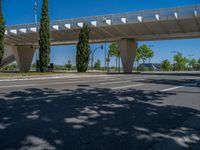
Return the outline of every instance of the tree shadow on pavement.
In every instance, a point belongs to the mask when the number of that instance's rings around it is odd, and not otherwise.
[[[157,143],[162,139],[171,139],[174,131],[177,127],[181,126],[183,122],[191,116],[200,112],[190,108],[167,105],[163,103],[164,99],[176,95],[173,93],[166,93],[149,91],[135,90],[134,89],[117,91],[113,91],[109,89],[91,88],[81,88],[74,90],[63,90],[31,88],[26,90],[13,92],[3,95],[0,100],[0,149],[17,149],[24,150],[29,149],[52,150],[56,149],[79,150],[131,150],[129,149],[143,150],[151,148],[153,144]]]
[[[148,79],[144,80],[139,81],[145,83],[160,84],[168,85],[177,86],[183,86],[181,85],[188,87],[186,86],[191,87],[200,87],[200,80],[198,79],[183,79],[179,80],[175,79]]]

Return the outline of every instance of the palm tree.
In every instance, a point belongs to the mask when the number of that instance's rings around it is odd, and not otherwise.
[[[137,48],[136,56],[135,59],[137,63],[137,73],[139,70],[138,71],[139,68],[139,62],[141,58],[141,53],[139,48]]]
[[[117,72],[117,67],[120,72],[120,54],[119,47],[116,43],[112,43],[109,47],[109,53],[108,51],[109,56],[114,57],[112,56],[116,57],[116,70]]]
[[[147,55],[147,56],[149,59],[149,64],[151,62],[151,58],[155,57],[154,56],[154,53],[152,49],[150,47]]]
[[[140,52],[140,56],[143,61],[143,66],[147,58],[148,59],[149,57],[149,62],[150,64],[150,59],[154,56],[154,52],[153,51],[148,45],[145,44],[141,45],[138,49],[139,54]]]

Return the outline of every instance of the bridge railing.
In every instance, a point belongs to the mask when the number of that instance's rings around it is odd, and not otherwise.
[[[129,24],[147,22],[160,21],[169,20],[182,19],[187,18],[200,17],[200,5],[194,5],[192,6],[186,6],[174,8],[166,8],[162,9],[150,10],[134,12],[118,14],[113,14],[100,16],[86,17],[81,18],[71,19],[52,21],[51,24],[51,30],[61,30],[80,29],[83,25],[84,23],[89,25],[91,27],[104,27],[112,25],[118,25]],[[21,34],[34,32],[38,32],[39,28],[39,24],[26,24],[24,25],[19,25],[8,27],[7,26],[6,35],[11,34]]]

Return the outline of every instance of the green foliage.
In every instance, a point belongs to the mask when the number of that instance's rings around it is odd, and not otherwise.
[[[150,63],[150,59],[154,57],[154,52],[150,47],[147,54],[147,58],[149,59],[149,63]]]
[[[97,70],[101,70],[101,61],[98,59],[96,63],[94,65],[94,69]]]
[[[39,45],[40,46],[39,53],[39,57],[40,63],[39,68],[40,66],[40,71],[43,72],[47,71],[49,63],[50,63],[50,21],[48,13],[48,0],[43,0],[42,12],[41,17],[40,23],[39,38],[40,36]]]
[[[141,67],[137,68],[141,71],[145,71],[143,72],[148,71],[154,71],[154,68],[150,67],[139,66]]]
[[[111,57],[116,57],[116,66],[115,70],[118,71],[116,70],[120,70],[120,52],[119,47],[116,43],[112,43],[109,47],[108,55]]]
[[[53,70],[66,70],[66,67],[63,65],[55,65],[54,63]]]
[[[141,60],[141,53],[139,48],[137,48],[135,60],[138,62]]]
[[[16,71],[17,69],[17,64],[13,63],[13,64],[8,65],[2,68],[2,70],[7,71]]]
[[[165,59],[167,60],[163,60],[161,64],[161,69],[164,71],[170,71],[172,68],[172,66],[169,60]]]
[[[200,59],[198,59],[197,64],[197,68],[196,69],[200,71]]]
[[[200,59],[198,59],[198,64],[200,64]]]
[[[4,42],[5,28],[5,23],[2,11],[2,0],[0,0],[0,65],[3,58],[4,52]]]
[[[137,48],[136,56],[135,59],[137,63],[137,71],[141,70],[142,71],[148,71],[146,70],[150,71],[154,69],[146,69],[143,67],[139,67],[139,61],[141,60],[143,61],[143,65],[148,58],[149,60],[149,64],[150,62],[150,57],[151,59],[154,55],[154,52],[153,51],[150,47],[145,44],[141,45],[141,46]]]
[[[137,73],[139,70],[139,62],[141,59],[141,53],[139,48],[137,48],[135,59],[137,63]]]
[[[32,69],[35,69],[36,67],[36,63],[33,63],[31,66]]]
[[[197,60],[193,58],[194,59],[189,60],[189,65],[192,70],[197,70],[198,67]]]
[[[150,47],[145,44],[141,45],[140,47],[138,47],[136,55],[136,61],[139,61],[140,59],[143,61],[143,65],[145,63],[146,59],[149,59],[153,57],[154,56],[154,52],[153,51]]]
[[[80,32],[79,37],[79,41],[77,45],[76,63],[76,64],[78,72],[86,72],[88,68],[89,63],[89,59],[91,51],[91,49],[89,43],[89,36],[90,30],[88,26],[84,24],[84,25]]]
[[[183,57],[182,53],[177,53],[174,57],[175,63],[176,61],[175,66],[175,70],[180,71],[186,70],[187,69],[186,65],[188,62],[187,58],[185,57]]]
[[[113,57],[113,56],[117,57],[121,57],[120,56],[119,46],[115,43],[112,43],[109,47],[109,52],[108,50],[109,56]]]
[[[71,70],[72,69],[72,65],[70,59],[66,65],[65,63],[65,68],[66,66],[67,70]]]

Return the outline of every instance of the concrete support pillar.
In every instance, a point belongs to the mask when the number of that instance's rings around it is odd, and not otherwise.
[[[123,69],[125,74],[126,73],[132,73],[134,61],[136,54],[137,46],[137,42],[133,39],[122,39],[122,40],[118,42],[120,52],[122,63]]]
[[[14,46],[9,45],[5,45],[4,54],[3,60],[4,59],[12,55],[13,55],[13,49],[17,48]]]
[[[14,46],[9,45],[5,45],[4,54],[3,59],[0,65],[0,69],[5,66],[10,64],[15,61],[15,56],[14,58],[13,50],[17,48]]]
[[[34,53],[36,48],[35,48],[31,46],[18,46],[14,49],[13,50],[13,51],[17,64],[19,68],[20,72],[28,72],[30,69]]]

